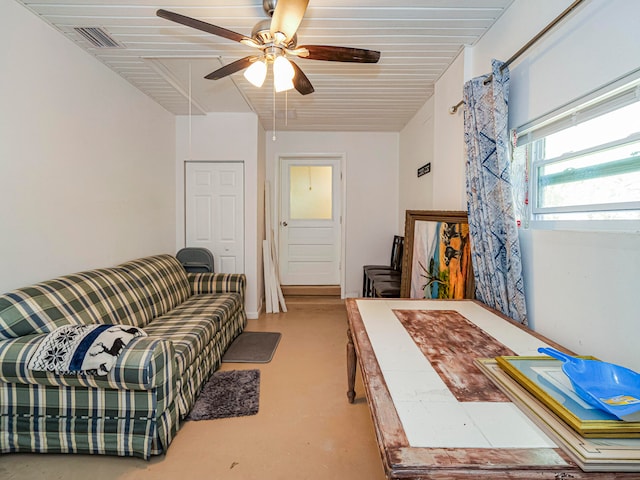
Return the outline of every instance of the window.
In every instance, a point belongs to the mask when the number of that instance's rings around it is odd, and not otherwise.
[[[640,70],[610,85],[517,130],[517,145],[514,151],[514,163],[525,163],[531,195],[525,195],[524,204],[530,203],[530,212],[524,213],[533,221],[558,220],[640,220]]]

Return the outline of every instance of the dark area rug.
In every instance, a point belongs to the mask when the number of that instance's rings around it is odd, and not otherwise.
[[[203,420],[254,415],[258,413],[259,403],[260,370],[251,370],[216,371],[206,384],[203,390],[197,399],[193,408],[187,417],[188,420]]]
[[[281,337],[281,333],[273,332],[243,332],[233,342],[223,356],[222,361],[229,363],[267,363],[271,361]]]

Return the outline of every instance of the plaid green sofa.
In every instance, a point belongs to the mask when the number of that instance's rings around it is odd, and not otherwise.
[[[165,452],[179,428],[179,423],[189,412],[201,387],[219,365],[224,351],[246,325],[244,306],[245,276],[240,274],[187,273],[174,256],[159,255],[134,260],[112,268],[97,269],[64,276],[13,291],[0,296],[0,452],[47,452],[100,454],[141,457],[145,459]],[[40,341],[58,326],[95,323],[132,325],[142,328],[148,336],[135,338],[120,354],[115,365],[105,377],[85,374],[64,375],[29,370],[26,365]]]

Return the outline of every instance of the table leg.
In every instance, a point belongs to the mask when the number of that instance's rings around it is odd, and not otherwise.
[[[348,342],[347,340],[347,371],[348,389],[347,394],[349,403],[354,403],[355,397],[355,388],[356,364],[357,362],[355,348],[353,343],[352,334],[349,328],[347,331]]]

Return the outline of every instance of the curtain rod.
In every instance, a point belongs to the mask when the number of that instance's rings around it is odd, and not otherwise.
[[[573,11],[578,5],[585,0],[576,0],[557,17],[514,54],[499,68],[501,72],[524,53],[557,24]],[[463,99],[455,105],[450,107],[449,112],[451,114],[455,114],[460,106],[464,104]],[[492,81],[493,77],[490,74],[484,82],[486,84]]]

